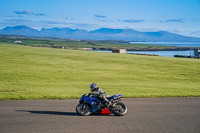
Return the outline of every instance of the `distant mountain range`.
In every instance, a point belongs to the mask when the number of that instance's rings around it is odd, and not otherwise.
[[[166,32],[168,31],[150,32],[142,32],[131,29],[117,29],[103,28],[91,31],[84,30],[80,29],[60,28],[54,28],[48,29],[44,28],[39,31],[35,29],[22,25],[18,26],[10,27],[9,26],[1,30],[0,29],[0,34],[3,35],[18,35],[36,37],[52,37],[68,39],[84,39],[89,40],[87,39],[94,40],[115,40],[136,41],[145,41],[150,42],[154,41],[161,42],[200,42],[200,38],[193,37],[189,37],[172,33]]]

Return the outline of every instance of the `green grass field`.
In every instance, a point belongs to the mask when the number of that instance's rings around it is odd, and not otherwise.
[[[78,98],[84,93],[86,93],[90,90],[89,85],[94,82],[101,88],[111,95],[116,94],[124,94],[124,97],[200,97],[200,60],[196,59],[174,58],[168,57],[146,56],[142,55],[120,54],[92,52],[93,51],[72,50],[34,47],[6,44],[0,44],[0,100],[21,99],[55,99]]]

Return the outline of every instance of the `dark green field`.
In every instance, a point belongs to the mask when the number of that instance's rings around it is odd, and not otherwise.
[[[123,48],[129,50],[139,50],[143,51],[148,50],[146,51],[159,50],[189,50],[190,48],[181,47],[171,46],[153,45],[138,44],[120,43],[113,43],[115,41],[110,41],[112,43],[109,43],[109,41],[100,41],[86,40],[73,40],[55,39],[46,39],[45,41],[45,38],[39,39],[14,39],[4,38],[0,38],[0,43],[13,43],[14,45],[13,41],[18,40],[22,41],[22,44],[19,45],[21,45],[39,47],[43,47],[60,48],[64,47],[67,49],[73,49],[88,48],[92,48],[96,50],[103,49],[107,50],[112,49],[118,49]]]

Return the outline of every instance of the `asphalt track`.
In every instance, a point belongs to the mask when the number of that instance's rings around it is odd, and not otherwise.
[[[87,133],[91,132],[100,133],[200,133],[200,98],[133,98],[129,99],[123,99],[123,101],[128,107],[128,112],[125,116],[103,115],[99,115],[81,116],[77,115],[75,111],[75,107],[78,103],[78,99],[68,100],[31,100],[23,101],[19,100],[15,101],[0,101],[0,133]]]

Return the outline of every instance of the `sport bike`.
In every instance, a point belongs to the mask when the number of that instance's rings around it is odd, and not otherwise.
[[[86,116],[94,113],[100,111],[98,110],[106,109],[107,107],[107,103],[106,103],[100,99],[93,96],[89,93],[89,94],[86,93],[80,98],[79,103],[76,107],[76,112],[81,115]],[[123,95],[121,94],[117,94],[107,98],[111,103],[111,106],[108,107],[108,110],[115,115],[120,116],[122,116],[126,114],[127,112],[127,108],[125,104],[121,102]]]

